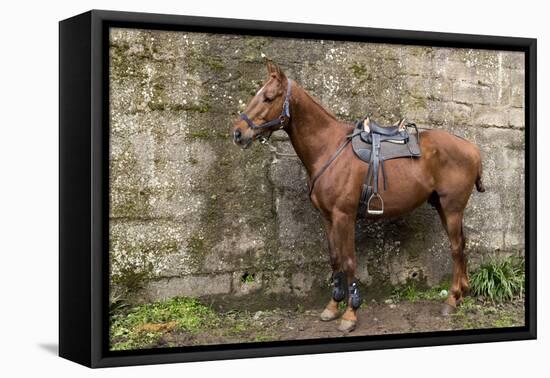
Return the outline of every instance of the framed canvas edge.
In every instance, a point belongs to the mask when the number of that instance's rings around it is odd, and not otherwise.
[[[91,80],[90,70],[92,65],[91,52],[91,11],[59,23],[59,188],[59,308],[59,355],[70,360],[87,366],[91,366],[91,347],[93,343],[91,328],[91,303],[92,299],[91,276],[91,232],[90,228],[91,210],[90,201],[91,179],[90,172],[92,143],[90,137],[91,120],[90,116]],[[81,127],[72,127],[75,123]]]
[[[154,350],[154,353],[146,353],[138,355],[112,356],[104,356],[98,359],[91,367],[96,368],[139,365],[222,360],[300,355],[360,351],[443,346],[486,343],[493,342],[503,342],[522,341],[536,339],[535,335],[528,331],[516,328],[510,328],[507,330],[503,329],[499,332],[474,335],[446,335],[424,336],[412,334],[413,338],[404,338],[399,335],[391,335],[396,339],[360,341],[349,341],[336,344],[329,342],[318,342],[314,344],[302,345],[268,346],[244,346],[240,349],[227,349],[221,344],[218,350],[185,352],[165,350]]]
[[[90,126],[87,130],[90,142],[91,162],[89,167],[90,179],[90,239],[89,262],[90,316],[88,325],[84,324],[83,330],[89,330],[91,343],[89,360],[75,361],[91,367],[99,367],[261,357],[396,348],[416,347],[536,339],[536,67],[536,39],[522,38],[362,28],[354,27],[211,18],[92,10],[81,16],[90,18],[90,94]],[[108,296],[104,294],[108,288],[108,245],[104,236],[108,233],[108,221],[104,219],[108,211],[108,194],[105,189],[105,180],[108,173],[108,131],[104,125],[108,125],[108,94],[103,92],[108,86],[108,76],[104,70],[107,66],[108,28],[114,25],[132,25],[143,28],[176,30],[189,27],[196,28],[256,32],[265,34],[304,35],[310,38],[322,36],[348,40],[353,37],[378,42],[455,47],[463,47],[523,51],[526,59],[525,123],[526,141],[526,217],[525,221],[526,273],[528,280],[526,287],[526,326],[507,329],[476,330],[472,333],[465,331],[438,332],[423,334],[398,334],[385,339],[359,340],[355,338],[317,341],[313,340],[297,341],[291,345],[274,345],[277,343],[243,344],[236,346],[219,345],[216,349],[193,351],[180,351],[176,348],[134,351],[133,355],[120,355],[109,351],[105,332],[108,328]],[[78,197],[73,199],[67,198],[64,203],[88,200]],[[60,187],[69,184],[60,177]],[[63,75],[60,70],[60,84]],[[63,209],[60,201],[60,215]],[[62,262],[60,257],[60,276]]]

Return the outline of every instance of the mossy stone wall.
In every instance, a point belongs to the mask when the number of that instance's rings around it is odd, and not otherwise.
[[[206,298],[219,303],[257,307],[318,304],[329,297],[328,282],[330,275],[326,243],[319,216],[308,201],[305,172],[298,159],[276,157],[259,144],[244,152],[234,146],[228,135],[233,120],[265,79],[265,59],[271,59],[341,119],[351,121],[368,114],[381,122],[393,122],[403,115],[423,127],[444,129],[477,143],[482,152],[486,193],[473,193],[465,218],[469,255],[474,264],[489,254],[523,253],[524,245],[524,60],[523,53],[346,42],[124,29],[111,29],[110,136],[110,241],[111,295],[140,303],[179,295]],[[451,271],[449,244],[435,212],[427,204],[402,219],[377,223],[357,223],[358,276],[370,296],[383,296],[392,287],[412,280],[431,285],[444,281]],[[293,151],[285,134],[277,133],[274,144],[280,151]]]

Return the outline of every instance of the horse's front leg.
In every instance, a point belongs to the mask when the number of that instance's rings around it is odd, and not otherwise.
[[[358,286],[355,277],[356,268],[355,245],[355,217],[339,211],[333,213],[331,217],[328,235],[329,241],[329,248],[334,259],[338,264],[333,264],[333,276],[334,280],[333,297],[324,312],[337,309],[337,302],[343,300],[347,295],[347,306],[339,326],[339,330],[349,332],[355,328],[357,320],[356,311],[359,307],[361,303]]]
[[[320,317],[322,321],[330,321],[338,318],[340,314],[339,315],[338,303],[345,299],[346,293],[346,280],[345,275],[341,270],[341,258],[334,247],[332,233],[332,223],[330,219],[323,218],[328,244],[329,254],[332,271],[332,294],[329,302],[321,314]]]
[[[341,239],[342,263],[342,268],[346,276],[347,282],[347,306],[338,329],[345,332],[350,332],[355,329],[357,321],[356,311],[361,306],[361,299],[359,291],[358,283],[355,277],[356,269],[355,242],[355,216],[346,215],[339,226],[339,231]]]

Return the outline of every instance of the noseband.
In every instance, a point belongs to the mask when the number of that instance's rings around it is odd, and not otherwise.
[[[280,125],[279,129],[284,127],[285,116],[290,120],[290,107],[289,100],[290,102],[291,88],[292,82],[289,78],[287,81],[287,90],[282,110],[280,116],[272,120],[259,125],[254,124],[245,113],[240,113],[240,118],[244,120],[248,125],[251,129],[255,130],[260,129],[266,129],[275,126]]]

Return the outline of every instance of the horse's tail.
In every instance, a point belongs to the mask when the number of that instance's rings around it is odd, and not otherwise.
[[[475,183],[476,188],[478,192],[485,192],[486,189],[485,188],[483,184],[482,177],[482,166],[481,162],[480,162],[478,170],[478,174]]]

